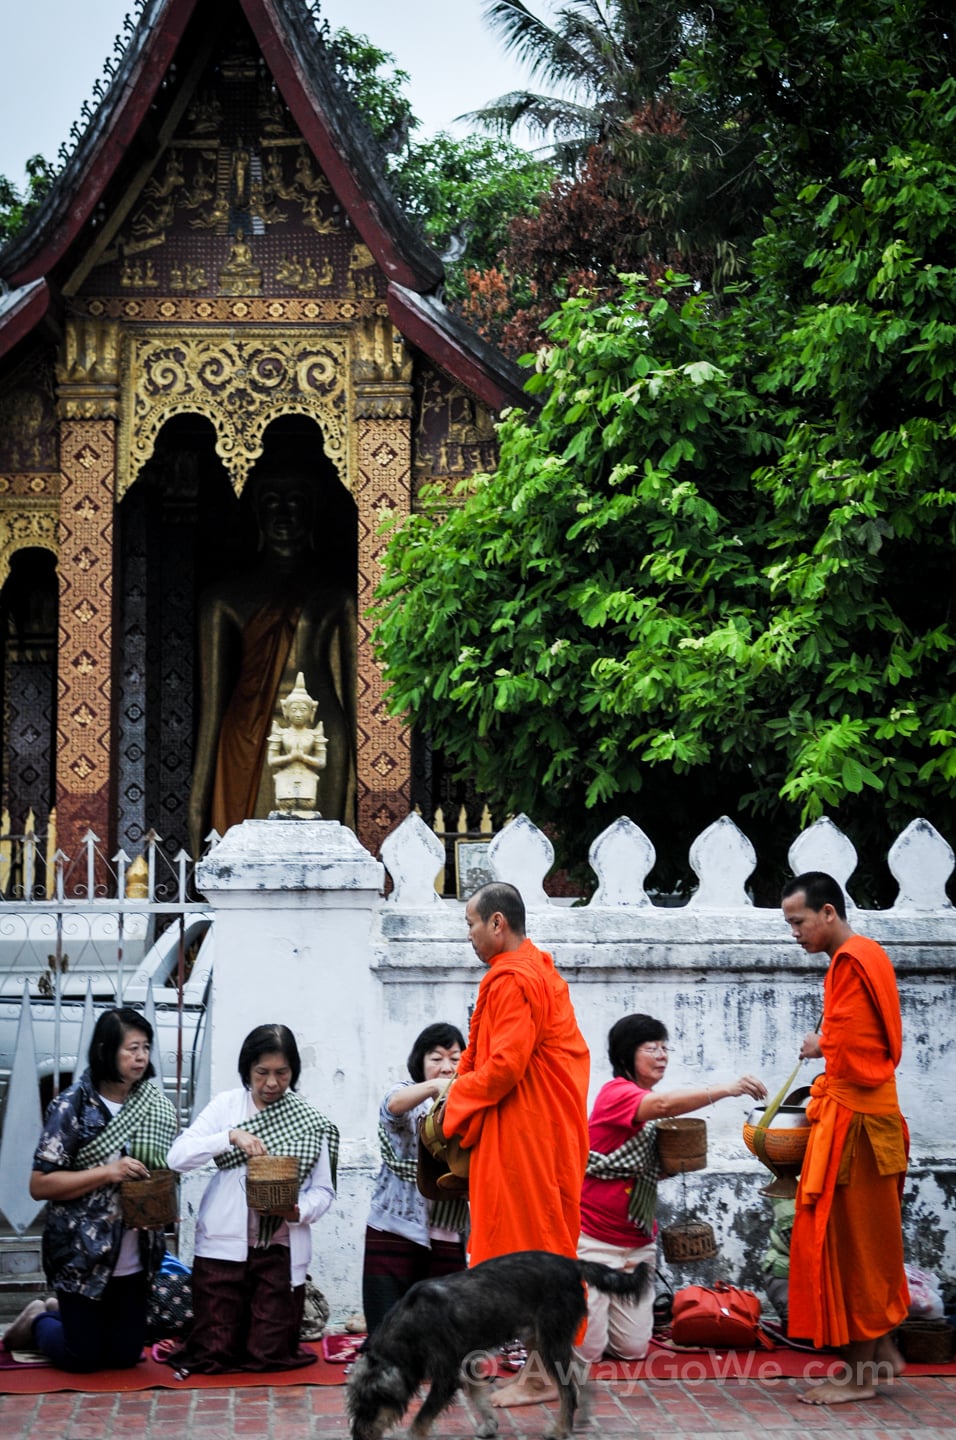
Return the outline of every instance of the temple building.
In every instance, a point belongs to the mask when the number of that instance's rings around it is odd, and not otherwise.
[[[334,69],[305,0],[146,0],[109,62],[98,105],[33,222],[0,252],[0,677],[2,689],[2,803],[16,832],[31,811],[42,830],[55,806],[58,845],[72,855],[86,831],[134,856],[152,827],[170,851],[197,854],[208,832],[270,809],[267,741],[300,674],[329,746],[317,797],[322,815],[349,823],[372,852],[410,809],[415,758],[411,730],[386,710],[368,613],[379,571],[384,521],[408,514],[424,481],[453,481],[496,464],[495,417],[523,399],[520,373],[443,306],[443,266],[394,202],[377,147]]]

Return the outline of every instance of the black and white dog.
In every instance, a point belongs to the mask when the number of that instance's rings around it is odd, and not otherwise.
[[[463,1385],[482,1416],[476,1435],[490,1438],[497,1430],[497,1420],[489,1401],[488,1373],[500,1346],[518,1337],[556,1385],[561,1405],[551,1435],[561,1440],[571,1435],[584,1367],[573,1358],[572,1343],[587,1310],[583,1281],[603,1292],[636,1301],[651,1288],[653,1269],[645,1264],[628,1273],[542,1251],[522,1251],[490,1259],[472,1269],[415,1284],[389,1312],[378,1330],[369,1338],[348,1379],[347,1402],[353,1440],[377,1440],[401,1420],[423,1381],[430,1381],[430,1390],[409,1431],[420,1440]]]

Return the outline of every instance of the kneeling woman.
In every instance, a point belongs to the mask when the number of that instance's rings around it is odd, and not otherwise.
[[[119,1186],[124,1180],[145,1179],[153,1168],[162,1167],[177,1127],[174,1108],[150,1079],[154,1072],[149,1056],[154,1032],[139,1012],[122,1006],[102,1013],[95,1024],[85,1073],[49,1104],[28,1187],[33,1198],[48,1201],[42,1243],[44,1269],[56,1298],[31,1301],[4,1336],[5,1349],[33,1347],[45,1353],[59,1368],[75,1372],[132,1367],[141,1358],[145,1336],[149,1273],[159,1268],[165,1248],[162,1231],[130,1229],[123,1223]]]
[[[302,1065],[294,1036],[286,1025],[268,1024],[255,1028],[242,1043],[237,1067],[243,1086],[218,1095],[177,1139],[169,1152],[169,1166],[184,1173],[214,1161],[217,1169],[201,1200],[196,1230],[193,1287],[194,1323],[184,1347],[168,1358],[178,1369],[203,1373],[285,1370],[311,1364],[317,1356],[299,1345],[307,1269],[311,1256],[311,1227],[333,1203],[339,1137],[335,1125],[295,1092]],[[246,1166],[250,1157],[267,1154],[295,1156],[299,1163],[299,1195],[291,1210],[261,1214],[248,1208],[246,1193]]]
[[[416,1038],[407,1062],[410,1080],[391,1085],[382,1102],[379,1118],[379,1139],[383,1163],[376,1181],[366,1230],[363,1275],[363,1302],[367,1332],[373,1334],[388,1311],[418,1280],[446,1275],[465,1268],[463,1237],[468,1221],[467,1200],[456,1198],[432,1202],[419,1193],[416,1184],[416,1158],[418,1146],[418,1123],[453,1079],[465,1042],[456,1026],[440,1022],[427,1026]]]
[[[758,1078],[746,1073],[728,1084],[717,1080],[658,1092],[668,1064],[668,1032],[660,1020],[644,1014],[630,1014],[617,1021],[608,1034],[608,1057],[614,1077],[600,1089],[589,1119],[590,1155],[582,1192],[578,1256],[628,1273],[642,1263],[655,1264],[657,1149],[635,1143],[648,1122],[690,1114],[724,1098],[747,1096],[758,1100],[766,1097],[766,1088]],[[577,1355],[592,1363],[606,1353],[625,1360],[645,1357],[653,1329],[653,1288],[635,1305],[602,1294],[591,1286],[588,1295],[588,1329]]]

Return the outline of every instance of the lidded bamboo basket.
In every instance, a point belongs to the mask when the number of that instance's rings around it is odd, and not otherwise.
[[[292,1210],[298,1202],[299,1186],[298,1174],[299,1170],[298,1159],[289,1156],[258,1155],[249,1157],[247,1164],[246,1195],[249,1207],[261,1213],[277,1210]]]
[[[668,1175],[676,1175],[705,1168],[707,1159],[707,1138],[706,1123],[703,1119],[684,1116],[657,1121],[656,1132],[657,1146],[661,1169]]]

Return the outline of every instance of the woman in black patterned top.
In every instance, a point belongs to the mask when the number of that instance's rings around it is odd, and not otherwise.
[[[159,1266],[165,1249],[162,1231],[128,1229],[120,1210],[120,1183],[127,1179],[147,1178],[152,1168],[163,1166],[177,1128],[173,1107],[151,1080],[152,1027],[137,1011],[124,1007],[105,1011],[97,1020],[89,1051],[89,1065],[80,1078],[49,1104],[29,1183],[32,1198],[48,1201],[43,1236],[43,1265],[56,1297],[31,1301],[4,1336],[5,1349],[38,1348],[62,1369],[81,1372],[136,1365],[144,1344],[149,1274]]]

